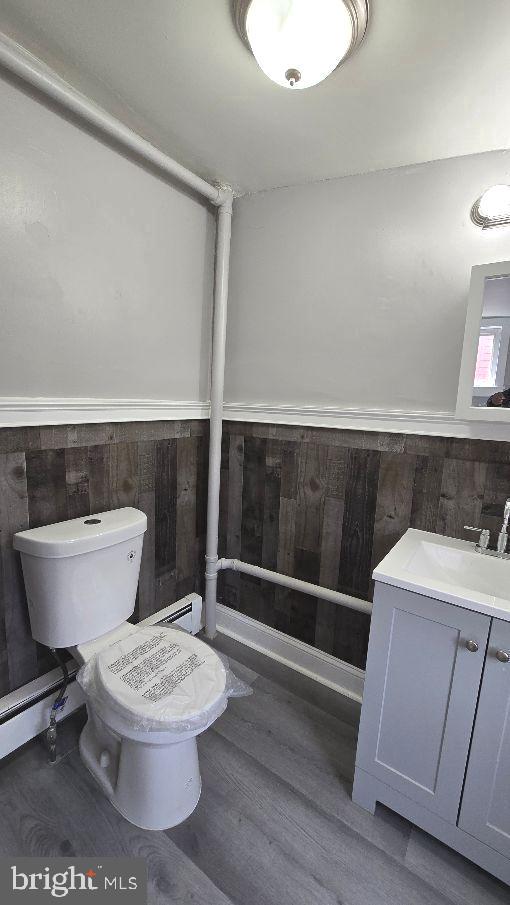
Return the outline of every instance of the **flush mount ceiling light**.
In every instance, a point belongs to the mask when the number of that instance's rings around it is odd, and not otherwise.
[[[499,184],[491,187],[484,192],[477,200],[472,207],[471,212],[471,218],[474,223],[484,229],[510,225],[510,185],[503,184]]]
[[[234,0],[234,18],[238,32],[253,54],[259,66],[268,77],[281,86],[295,90],[309,87],[323,80],[342,62],[348,57],[361,42],[365,34],[368,22],[368,0]]]

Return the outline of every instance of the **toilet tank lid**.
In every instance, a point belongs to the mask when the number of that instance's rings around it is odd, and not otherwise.
[[[19,532],[14,535],[13,547],[21,552],[44,558],[59,558],[77,555],[112,546],[140,535],[147,530],[147,516],[139,510],[131,507],[126,507]]]

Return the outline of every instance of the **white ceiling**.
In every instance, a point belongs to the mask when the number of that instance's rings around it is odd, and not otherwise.
[[[81,90],[181,162],[207,178],[228,181],[241,191],[252,191],[508,147],[510,143],[510,1],[501,0],[373,0],[368,34],[358,52],[321,85],[294,94],[273,84],[262,74],[232,26],[229,0],[0,0],[0,29],[30,49]]]

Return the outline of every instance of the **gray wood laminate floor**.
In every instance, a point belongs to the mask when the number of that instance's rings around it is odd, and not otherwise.
[[[510,889],[383,807],[373,817],[354,805],[350,798],[356,739],[355,711],[338,705],[290,678],[285,670],[265,669],[263,675],[253,669],[255,662],[251,653],[242,664],[233,662],[234,670],[253,686],[253,696],[230,701],[227,712],[199,740],[203,788],[198,808],[188,821],[167,833],[138,830],[122,818],[102,795],[78,757],[77,742],[84,714],[73,715],[61,726],[58,764],[49,766],[41,740],[35,740],[0,764],[0,855],[138,855],[148,860],[149,902],[197,905],[455,905],[501,905],[510,902]]]

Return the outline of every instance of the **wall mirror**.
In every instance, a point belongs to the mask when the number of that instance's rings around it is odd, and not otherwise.
[[[458,417],[471,420],[510,421],[510,261],[494,264],[475,266],[472,270],[456,412]]]

